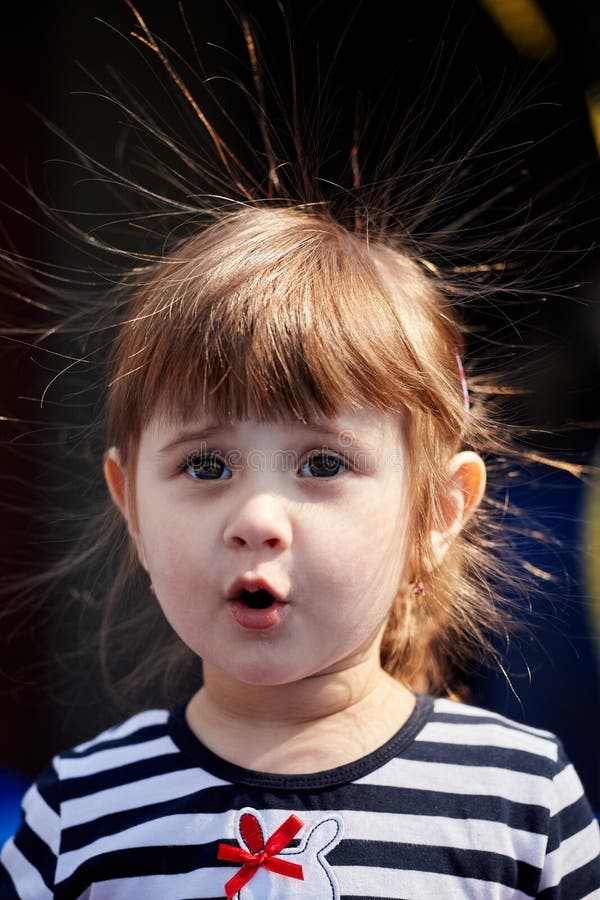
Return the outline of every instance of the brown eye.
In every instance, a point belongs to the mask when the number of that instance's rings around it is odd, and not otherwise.
[[[337,475],[343,472],[347,471],[347,466],[339,457],[328,454],[316,454],[300,467],[300,473],[303,477],[324,478],[329,478]]]
[[[231,478],[232,472],[218,454],[194,453],[188,456],[185,464],[184,471],[193,478],[200,480],[225,480]]]

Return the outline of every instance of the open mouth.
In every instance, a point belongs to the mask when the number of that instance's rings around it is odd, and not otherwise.
[[[237,599],[246,606],[251,609],[266,609],[272,605],[275,601],[275,599],[267,589],[260,589],[256,591],[250,591],[245,589],[240,592]]]
[[[230,610],[236,622],[247,632],[271,632],[281,625],[289,613],[289,604],[271,586],[266,580],[256,577],[242,577],[233,583],[227,594]]]

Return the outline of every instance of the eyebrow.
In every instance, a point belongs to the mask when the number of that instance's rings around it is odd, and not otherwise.
[[[308,426],[316,436],[325,436],[335,438],[341,446],[354,448],[360,451],[369,453],[373,452],[377,449],[374,444],[355,432],[350,428],[345,428],[341,426],[336,428],[315,423]]]
[[[201,441],[212,437],[216,434],[221,434],[234,431],[234,426],[227,423],[210,423],[200,428],[196,427],[179,431],[174,439],[160,449],[158,453],[166,453],[180,445],[194,441]]]
[[[317,422],[315,423],[308,423],[305,427],[313,433],[315,438],[324,437],[334,437],[343,448],[350,448],[367,453],[373,453],[377,448],[369,441],[354,432],[351,428],[335,427]],[[236,431],[236,425],[228,423],[211,423],[199,428],[195,427],[182,430],[167,444],[159,450],[159,454],[165,454],[181,445],[196,441],[200,442],[211,438],[215,436],[230,433]],[[346,436],[344,440],[339,440],[342,435]]]

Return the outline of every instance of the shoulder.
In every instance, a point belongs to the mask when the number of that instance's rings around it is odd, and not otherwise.
[[[86,755],[113,747],[137,744],[159,737],[167,733],[167,725],[170,714],[169,710],[160,708],[141,711],[120,723],[104,730],[90,740],[76,745],[73,749],[61,754],[57,759],[63,759]]]
[[[496,750],[525,754],[538,760],[543,770],[549,774],[555,772],[563,754],[561,741],[550,731],[532,727],[485,709],[444,698],[438,698],[434,700],[431,717],[425,728],[422,737],[428,740],[446,742],[461,747],[483,748],[487,750],[489,760]]]
[[[0,856],[0,895],[10,897],[25,896],[52,897],[55,883],[60,878],[61,856],[69,846],[73,833],[86,818],[90,820],[119,806],[116,800],[127,785],[142,783],[147,774],[177,768],[168,762],[178,752],[168,733],[169,711],[158,709],[141,713],[56,757],[24,796],[22,804],[22,822],[17,832],[5,845]]]
[[[71,784],[67,792],[70,798],[77,793],[87,793],[100,788],[111,772],[118,772],[124,781],[128,773],[150,764],[157,758],[174,753],[176,749],[169,734],[169,711],[164,709],[152,709],[139,713],[120,723],[101,732],[93,738],[77,745],[69,751],[59,754],[53,761],[53,767],[61,784]]]
[[[103,731],[93,738],[55,756],[49,765],[25,795],[23,805],[26,813],[42,809],[41,803],[56,816],[61,816],[61,804],[79,794],[90,793],[95,789],[93,780],[112,770],[118,769],[176,751],[168,731],[169,710],[155,709],[139,713],[119,724]]]
[[[563,809],[587,805],[582,785],[576,772],[566,754],[559,738],[551,732],[523,724],[493,712],[478,707],[438,698],[434,700],[430,717],[419,734],[416,742],[425,758],[446,763],[450,771],[459,772],[473,784],[477,783],[486,792],[499,790],[513,802],[539,805],[551,818]]]
[[[425,762],[434,764],[434,770],[444,770],[444,778],[468,791],[477,789],[483,794],[490,795],[499,793],[512,802],[540,805],[549,812],[553,807],[554,781],[572,769],[558,738],[550,732],[525,725],[481,708],[437,697],[433,702],[429,717],[415,739],[413,753]]]

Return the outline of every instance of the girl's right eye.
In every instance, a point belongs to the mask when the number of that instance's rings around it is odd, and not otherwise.
[[[182,470],[193,478],[200,480],[225,480],[232,478],[232,473],[223,460],[217,453],[192,453],[187,457]]]

